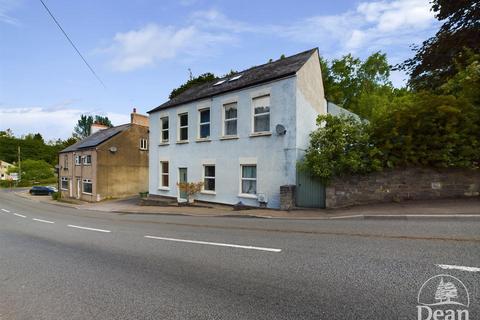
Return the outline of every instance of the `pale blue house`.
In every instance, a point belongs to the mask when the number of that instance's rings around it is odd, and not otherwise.
[[[197,196],[198,200],[227,204],[243,203],[252,206],[264,205],[271,208],[280,208],[280,185],[298,185],[296,163],[302,157],[309,141],[309,133],[316,128],[316,116],[327,112],[327,103],[324,96],[318,49],[314,49],[242,71],[232,76],[194,87],[149,112],[150,118],[149,194],[180,199],[186,197],[178,191],[177,181],[204,182],[203,191]]]

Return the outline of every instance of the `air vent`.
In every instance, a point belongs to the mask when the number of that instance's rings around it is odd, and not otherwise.
[[[222,84],[226,82],[226,79],[222,79],[224,80],[221,80],[217,82],[214,84],[213,85],[213,86],[217,86]]]
[[[244,75],[242,74],[238,75],[237,75],[229,79],[229,82],[234,81],[239,79]]]

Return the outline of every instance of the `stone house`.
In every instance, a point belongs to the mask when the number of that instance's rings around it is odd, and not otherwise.
[[[9,168],[14,166],[14,165],[9,163],[2,160],[0,160],[0,180],[5,180],[9,179],[10,176],[7,173],[7,172]]]
[[[130,123],[110,128],[96,124],[92,125],[91,135],[84,139],[66,148],[59,153],[59,190],[64,198],[73,198],[92,202],[110,198],[117,198],[134,195],[148,190],[148,116],[137,114],[134,108]]]
[[[242,71],[224,78],[190,88],[176,97],[149,111],[150,121],[149,194],[155,196],[168,197],[183,201],[187,198],[177,187],[178,182],[204,182],[203,190],[197,196],[197,200],[227,204],[235,204],[241,201],[244,205],[277,208],[281,207],[281,196],[293,196],[287,192],[280,192],[280,186],[298,186],[297,161],[302,158],[309,143],[309,135],[316,127],[316,117],[329,111],[324,95],[318,49],[312,49],[298,54]],[[319,193],[323,199],[317,206],[324,207],[324,189],[320,186]]]

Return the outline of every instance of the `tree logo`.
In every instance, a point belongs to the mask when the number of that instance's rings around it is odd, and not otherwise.
[[[441,274],[430,278],[423,284],[418,293],[417,302],[418,320],[443,319],[469,319],[469,313],[468,308],[470,304],[470,299],[468,291],[466,287],[461,280],[453,276],[445,274]]]

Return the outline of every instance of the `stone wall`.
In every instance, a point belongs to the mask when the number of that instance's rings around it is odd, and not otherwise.
[[[295,208],[295,185],[282,185],[284,186],[280,186],[280,209],[283,210],[291,210]]]
[[[390,202],[399,202],[407,200],[422,200],[448,198],[470,197],[479,196],[480,186],[480,170],[456,169],[437,169],[411,168],[405,169],[386,170],[382,172],[365,175],[360,175],[348,176],[335,179],[326,189],[326,208],[334,208],[364,204]]]

